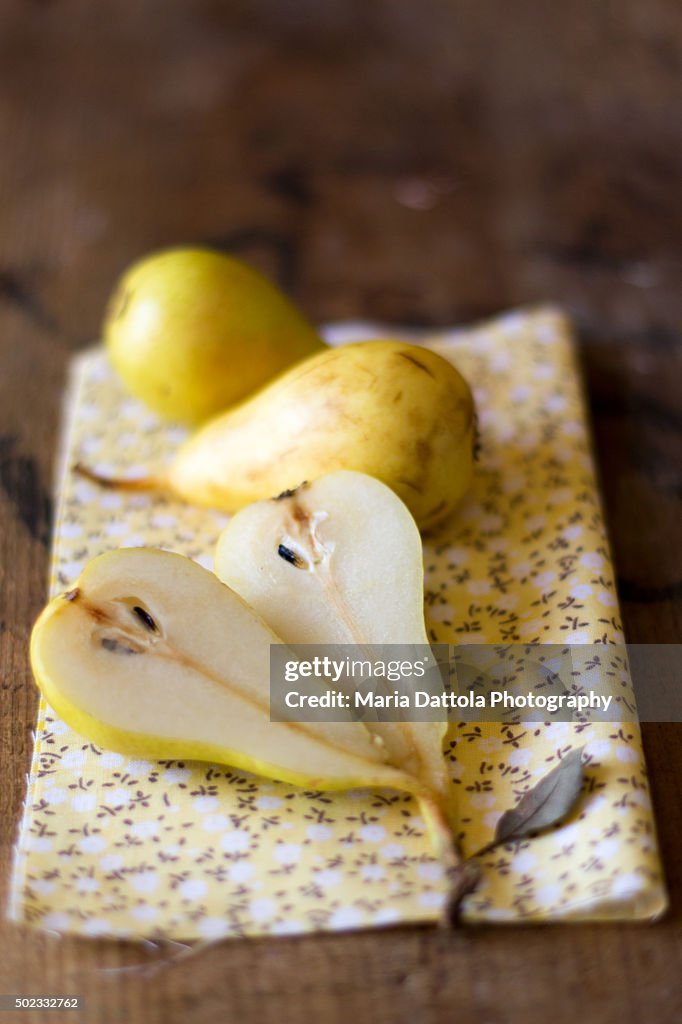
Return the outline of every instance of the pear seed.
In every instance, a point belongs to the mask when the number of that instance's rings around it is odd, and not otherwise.
[[[291,549],[280,543],[278,547],[278,555],[285,560],[297,568],[305,568],[305,563],[299,555]]]
[[[129,655],[134,655],[140,653],[140,650],[133,647],[113,637],[105,636],[101,638],[101,646],[106,650],[115,653],[121,653]]]
[[[132,611],[147,629],[151,632],[158,632],[158,628],[153,618],[147,610],[137,605],[133,607]]]

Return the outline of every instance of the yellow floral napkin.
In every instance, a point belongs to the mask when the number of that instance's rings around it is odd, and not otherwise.
[[[72,731],[41,701],[25,810],[15,851],[10,917],[57,932],[187,940],[356,928],[438,920],[447,889],[440,866],[432,859],[416,804],[409,796],[388,792],[312,793],[212,764],[134,759],[97,747]],[[474,329],[449,331],[420,338],[455,364],[474,386],[479,414],[481,453],[474,489],[447,530],[424,545],[427,622],[432,640],[445,643],[545,642],[578,644],[622,641],[617,600],[569,325],[555,309],[513,312]],[[481,884],[464,902],[464,922],[654,919],[666,906],[639,732],[633,724],[452,724],[447,753],[457,796],[463,851],[471,855],[491,841],[499,817],[575,746],[584,746],[586,785],[573,814],[561,828],[483,854]],[[212,568],[212,549],[226,517],[155,496],[105,491],[69,472],[77,458],[105,472],[134,475],[169,460],[185,432],[164,425],[123,392],[99,347],[75,359],[67,398],[50,594],[66,589],[90,558],[109,548],[148,544],[179,551]],[[365,325],[337,325],[328,331],[334,344],[380,332]]]

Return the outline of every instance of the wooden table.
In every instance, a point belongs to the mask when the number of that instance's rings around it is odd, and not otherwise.
[[[627,634],[632,642],[678,641],[682,599],[680,496],[682,249],[680,77],[682,34],[674,0],[623,0],[616,6],[580,0],[565,5],[444,3],[240,0],[227,4],[132,0],[108,6],[79,0],[6,0],[0,10],[0,349],[0,617],[2,898],[29,759],[36,701],[27,659],[29,629],[44,600],[52,465],[65,367],[70,354],[97,336],[106,297],[119,270],[144,251],[174,243],[210,243],[248,259],[276,277],[317,321],[356,316],[423,324],[462,323],[516,304],[552,299],[568,308],[578,326]],[[105,973],[134,957],[126,946],[48,937],[1,925],[0,993],[81,992],[89,1006],[82,1020],[134,1024],[223,1021],[424,1022],[658,1022],[682,1021],[681,727],[648,725],[644,735],[673,910],[659,925],[480,929],[450,934],[425,929],[228,943],[153,976]]]

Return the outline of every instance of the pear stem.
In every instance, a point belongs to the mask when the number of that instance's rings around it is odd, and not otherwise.
[[[117,478],[101,474],[80,462],[76,462],[72,467],[74,473],[104,488],[115,490],[142,491],[151,491],[155,490],[164,491],[168,489],[163,479],[154,477],[130,478]]]
[[[443,866],[449,883],[449,888],[446,902],[440,922],[443,927],[455,927],[458,923],[462,899],[477,886],[480,876],[480,872],[477,866],[470,861],[462,861],[457,850],[456,841],[444,811],[432,794],[419,794],[420,807],[433,846],[434,854]]]
[[[420,807],[435,854],[447,872],[459,867],[460,860],[455,843],[455,839],[444,812],[444,811],[431,794],[419,796]]]

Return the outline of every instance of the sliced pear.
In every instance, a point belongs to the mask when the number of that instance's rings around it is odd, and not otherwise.
[[[337,471],[267,501],[258,502],[236,513],[221,535],[216,552],[216,574],[264,618],[287,644],[425,645],[429,643],[424,624],[422,547],[418,527],[406,506],[385,484],[361,472]],[[392,762],[420,780],[428,791],[436,793],[447,814],[452,814],[452,792],[442,748],[447,722],[366,722],[368,728],[383,740]]]
[[[437,856],[453,878],[460,870],[451,832],[442,811],[440,794],[428,790],[423,780],[391,764],[382,741],[358,721],[314,722],[270,721],[270,645],[283,642],[242,599],[205,569],[183,556],[155,549],[135,548],[110,552],[91,561],[72,588],[49,603],[34,626],[31,639],[31,663],[37,683],[51,706],[73,728],[101,746],[144,757],[206,760],[226,764],[310,789],[390,788],[412,793],[418,798]]]
[[[269,721],[269,645],[282,642],[249,607],[214,576],[189,559],[163,551],[138,548],[110,552],[91,562],[73,588],[50,603],[32,630],[31,660],[36,679],[50,705],[76,730],[106,747],[158,757],[210,759],[311,788],[339,788],[373,785],[413,790],[419,785],[385,763],[387,754],[359,722],[278,723]]]

